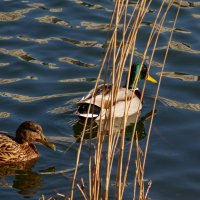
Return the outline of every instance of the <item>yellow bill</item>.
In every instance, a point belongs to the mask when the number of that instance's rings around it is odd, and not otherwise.
[[[148,74],[146,80],[151,81],[149,82],[157,83],[157,81],[152,77]]]

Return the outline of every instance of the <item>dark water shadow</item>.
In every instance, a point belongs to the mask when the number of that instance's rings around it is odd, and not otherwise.
[[[150,112],[139,118],[139,119],[136,126],[136,132],[139,140],[141,140],[145,138],[146,137],[145,122],[147,120],[152,116],[152,111]],[[98,132],[98,128],[99,124],[96,121],[92,120],[88,120],[86,127],[84,136],[84,140],[86,140],[96,138]],[[80,119],[73,125],[74,137],[76,138],[76,142],[80,142],[82,133],[83,133],[85,122],[85,120],[81,119]],[[136,116],[130,116],[128,119],[126,129],[126,133],[125,137],[127,141],[131,140],[135,124],[135,120]],[[121,118],[117,119],[116,118],[114,130],[118,131],[120,127],[124,127],[121,124],[123,119]],[[158,110],[155,110],[155,114],[157,111]]]
[[[42,181],[42,174],[54,174],[55,172],[55,168],[53,167],[36,172],[33,169],[37,161],[37,159],[26,162],[15,163],[9,164],[1,164],[0,167],[0,187],[17,189],[16,190],[16,192],[21,195],[25,198],[30,198],[34,196],[41,188],[43,184]]]
[[[32,171],[32,169],[34,166],[36,162],[36,160],[34,160],[27,162],[23,162],[10,164],[0,165],[0,186],[3,187],[9,187],[7,186],[17,189],[17,190],[18,193],[26,197],[30,197],[37,193],[37,192],[42,186],[42,181],[40,175],[37,173]],[[9,177],[14,177],[13,182],[10,184],[8,184],[6,179]]]

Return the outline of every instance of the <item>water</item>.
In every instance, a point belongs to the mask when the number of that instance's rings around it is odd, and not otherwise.
[[[37,199],[43,195],[50,197],[56,195],[56,193],[67,194],[70,190],[71,183],[78,145],[75,141],[77,136],[77,118],[73,115],[76,108],[75,102],[83,95],[94,86],[95,81],[103,54],[103,47],[105,43],[107,34],[107,27],[113,6],[113,1],[106,0],[100,1],[49,1],[0,1],[0,23],[1,27],[0,42],[0,129],[14,135],[16,129],[21,122],[27,120],[35,120],[41,124],[48,139],[56,144],[58,151],[54,152],[38,144],[37,148],[42,155],[36,162],[26,166],[28,170],[19,170],[1,169],[1,176],[0,199],[23,199],[27,196],[31,199]],[[165,200],[172,199],[198,199],[200,192],[199,188],[200,182],[199,155],[200,151],[199,142],[200,138],[199,133],[200,106],[199,101],[199,72],[198,67],[200,59],[199,38],[200,25],[199,20],[199,1],[192,4],[185,2],[185,6],[191,5],[192,7],[182,7],[173,38],[173,42],[170,50],[159,94],[160,98],[157,107],[158,112],[154,120],[147,160],[145,178],[152,180],[153,184],[149,194],[150,199],[161,199]],[[145,36],[149,31],[150,23],[159,8],[159,4],[156,0],[151,7],[152,12],[146,15],[137,46],[139,53],[145,48]],[[162,47],[166,45],[170,33],[165,28],[161,36],[155,61],[162,62],[164,51]],[[80,178],[87,173],[87,161],[88,153],[87,145],[83,145],[81,164],[79,168]],[[152,102],[151,91],[155,91],[155,86],[151,85],[148,89],[142,114],[144,115],[150,111]],[[132,191],[132,176],[130,175],[125,196],[127,200]],[[170,25],[177,8],[173,5],[166,26]],[[159,67],[155,64],[153,69],[154,77],[158,79]],[[148,128],[148,122],[144,122],[144,127]]]

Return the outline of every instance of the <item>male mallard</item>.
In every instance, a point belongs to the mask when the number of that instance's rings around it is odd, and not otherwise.
[[[81,118],[95,118],[95,120],[100,120],[100,115],[102,120],[104,120],[109,113],[112,85],[110,84],[103,84],[98,86],[96,90],[92,89],[88,94],[79,101],[77,102],[78,108],[77,112],[75,113]],[[138,63],[133,63],[132,67],[131,68],[130,79],[125,82],[128,84],[127,105],[131,107],[129,107],[128,116],[130,116],[136,113],[142,109],[142,107],[141,92],[137,89],[133,90],[133,85],[142,64]],[[126,85],[125,86],[119,89],[117,96],[114,102],[113,108],[114,116],[117,117],[123,117],[124,115],[125,108],[126,90]],[[139,80],[141,80],[145,79],[151,82],[156,83],[157,81],[148,74],[147,66],[144,63],[143,65],[140,73]],[[89,114],[88,111],[90,105],[90,109]]]
[[[35,147],[33,143],[36,142],[42,143],[44,145],[50,148],[55,150],[55,145],[47,142],[46,138],[43,134],[42,127],[38,124],[34,122],[28,121],[24,121],[18,128],[16,132],[16,136],[15,138],[4,133],[0,132],[0,164],[14,163],[19,162],[27,161],[38,158],[39,154]]]

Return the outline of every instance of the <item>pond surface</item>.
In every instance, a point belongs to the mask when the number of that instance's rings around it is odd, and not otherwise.
[[[14,169],[1,168],[0,199],[18,200],[26,198],[37,199],[43,195],[47,198],[58,194],[68,194],[70,190],[78,145],[76,141],[78,120],[74,113],[76,109],[75,102],[83,95],[94,86],[103,54],[107,35],[107,27],[112,13],[113,1],[109,0],[94,1],[90,0],[48,1],[41,0],[25,1],[2,1],[0,3],[0,110],[0,129],[15,135],[15,131],[21,122],[27,120],[35,120],[41,124],[48,139],[57,145],[57,151],[54,152],[40,145],[36,145],[42,156],[35,163],[31,163],[22,170],[20,168]],[[199,74],[200,52],[199,40],[200,26],[200,2],[189,2],[185,2],[182,6],[172,41],[159,94],[159,100],[157,104],[157,113],[153,124],[147,160],[145,177],[153,182],[148,196],[153,200],[179,200],[198,199],[200,195],[200,123],[200,109]],[[138,52],[143,52],[145,45],[144,38],[147,30],[151,25],[152,20],[159,8],[159,1],[154,1],[150,8],[152,12],[148,13],[141,28],[143,34],[139,35],[137,48]],[[158,64],[153,66],[152,75],[158,80],[160,70],[159,63],[163,60],[164,51],[169,35],[169,30],[165,28],[162,33],[157,51],[155,60]],[[81,163],[79,167],[79,179],[87,173],[88,146],[84,144],[81,156]],[[145,96],[145,104],[142,112],[143,116],[151,110],[151,89],[155,91],[155,85],[150,85]],[[129,199],[133,187],[132,183],[133,177],[129,177],[125,199]],[[175,3],[169,11],[169,17],[166,25],[172,26],[171,17],[176,13],[177,7]],[[149,121],[143,124],[147,129]],[[140,143],[144,143],[145,133]]]

